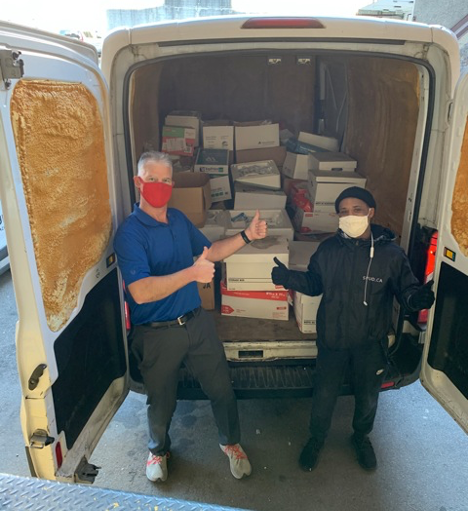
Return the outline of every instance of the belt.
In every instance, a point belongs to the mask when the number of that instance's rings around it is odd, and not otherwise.
[[[199,307],[173,320],[158,322],[150,322],[142,324],[147,327],[151,327],[156,328],[176,326],[181,326],[185,325],[188,321],[196,315],[201,308]]]

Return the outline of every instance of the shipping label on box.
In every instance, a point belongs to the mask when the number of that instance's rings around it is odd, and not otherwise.
[[[283,175],[293,179],[308,180],[308,172],[311,168],[310,162],[309,155],[298,154],[294,153],[288,152],[286,158],[284,162],[282,171]]]
[[[215,300],[214,283],[214,279],[209,283],[202,283],[198,282],[197,284],[199,293],[202,303],[202,307],[207,310],[211,310],[215,309]]]
[[[226,281],[227,289],[233,291],[241,291],[245,290],[254,291],[264,291],[285,290],[282,286],[275,285],[271,279],[271,271],[275,265],[274,260],[275,256],[287,266],[289,261],[288,240],[283,237],[277,237],[269,236],[264,239],[256,240],[225,259]]]
[[[309,174],[308,189],[308,194],[313,207],[314,212],[335,213],[335,201],[341,192],[352,186],[356,186],[364,188],[366,183],[366,178],[353,171],[311,171]]]
[[[339,143],[336,138],[324,136],[313,134],[306,132],[299,132],[298,140],[319,148],[322,148],[328,151],[339,152]]]
[[[330,171],[354,171],[357,166],[357,161],[344,153],[336,152],[324,152],[320,153],[313,153],[309,155],[311,170]]]
[[[203,145],[205,148],[216,149],[223,149],[233,151],[234,149],[234,127],[225,125],[210,125],[210,121],[203,124]]]
[[[299,330],[303,333],[316,333],[316,318],[318,310],[322,297],[322,295],[313,297],[295,291],[293,295],[294,313]]]
[[[235,128],[235,144],[236,150],[253,149],[269,147],[279,146],[279,124],[270,124],[236,123]]]
[[[253,318],[277,320],[287,321],[289,317],[288,292],[286,290],[278,291],[232,291],[228,290],[225,283],[221,281],[221,314],[225,316],[231,316]]]
[[[264,161],[251,162],[239,164],[235,164],[231,166],[231,170],[233,181],[248,185],[275,190],[281,190],[281,177],[278,169],[274,161],[268,160]]]
[[[204,172],[213,175],[229,175],[229,151],[220,149],[200,149],[198,152],[194,170],[200,172]]]
[[[220,176],[210,175],[211,195],[212,203],[232,199],[231,187],[230,183],[229,176]]]
[[[284,209],[286,206],[286,194],[281,190],[271,190],[243,185],[239,183],[235,183],[235,197],[234,210],[241,210],[246,209],[251,210],[255,208],[262,209]]]
[[[338,216],[336,213],[328,212],[308,212],[299,207],[296,207],[293,219],[294,226],[299,233],[330,233],[335,232],[338,228]]]
[[[195,131],[193,128],[189,128],[169,126],[164,126],[162,134],[162,151],[170,154],[186,156],[192,156],[194,152],[195,142]]]

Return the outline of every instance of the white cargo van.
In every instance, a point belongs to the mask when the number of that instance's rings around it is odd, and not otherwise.
[[[205,119],[259,120],[271,119],[294,132],[319,133],[339,139],[341,150],[355,158],[378,204],[376,221],[394,230],[422,281],[425,277],[426,254],[433,231],[438,230],[438,247],[434,272],[436,304],[429,313],[427,328],[396,308],[392,348],[392,367],[383,388],[398,388],[418,378],[465,430],[468,426],[468,128],[468,79],[459,77],[459,53],[456,39],[444,28],[411,23],[372,19],[252,18],[238,17],[163,24],[113,32],[104,41],[101,72],[94,48],[53,35],[6,24],[0,24],[0,189],[19,317],[16,336],[18,366],[22,390],[21,421],[32,475],[66,481],[93,480],[88,461],[97,441],[130,389],[122,286],[112,247],[112,234],[129,213],[136,198],[132,182],[137,159],[145,148],[159,148],[164,117],[172,110],[201,111]],[[292,323],[218,317],[218,330],[232,368],[233,384],[239,396],[310,395],[313,385],[316,350],[313,335],[302,335]],[[187,375],[180,388],[180,397],[199,396],[199,388]],[[343,393],[353,392],[349,383],[344,382]]]

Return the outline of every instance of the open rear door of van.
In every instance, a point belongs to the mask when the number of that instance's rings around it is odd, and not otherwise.
[[[112,247],[113,234],[116,226],[116,192],[114,184],[107,87],[99,69],[95,50],[62,37],[0,23],[0,192],[19,318],[16,333],[17,362],[22,391],[21,419],[27,454],[32,474],[43,478],[67,481],[93,481],[97,469],[87,462],[100,437],[127,394],[127,360],[122,302],[122,288]]]
[[[424,350],[422,371],[420,377],[423,385],[441,404],[468,434],[468,121],[468,75],[464,74],[458,83],[452,108],[450,135],[446,151],[444,180],[445,184],[444,203],[438,240],[435,272],[436,302],[431,311],[428,327],[428,339]]]

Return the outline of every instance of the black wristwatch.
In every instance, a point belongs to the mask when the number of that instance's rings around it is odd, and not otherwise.
[[[246,244],[249,244],[253,241],[251,240],[250,240],[246,234],[245,230],[244,230],[240,232],[240,234]]]

